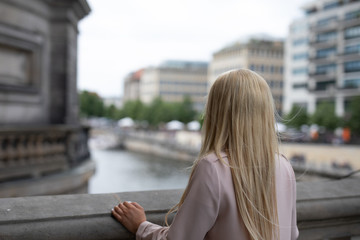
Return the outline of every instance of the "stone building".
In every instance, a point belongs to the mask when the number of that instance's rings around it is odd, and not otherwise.
[[[89,152],[87,146],[87,129],[80,126],[78,120],[77,79],[77,48],[78,22],[90,12],[90,8],[86,0],[0,0],[0,196],[38,195],[77,192],[86,192],[88,180],[94,171],[94,165],[89,159]]]
[[[185,96],[189,96],[194,104],[194,109],[198,111],[202,111],[204,107],[207,93],[207,68],[208,64],[205,62],[177,61],[167,61],[156,67],[146,68],[141,78],[140,85],[140,99],[145,103],[149,103],[157,97],[161,97],[164,101],[173,102],[181,102]]]
[[[220,74],[233,69],[242,68],[246,68],[255,71],[264,77],[264,78],[268,83],[271,89],[275,102],[277,110],[280,114],[282,112],[283,92],[283,42],[279,41],[260,39],[251,39],[244,42],[237,42],[221,49],[213,54],[213,57],[209,65],[208,74],[209,88]]]
[[[140,80],[143,74],[144,70],[145,69],[140,69],[127,75],[125,79],[124,86],[124,94],[123,98],[124,102],[131,100],[136,100],[140,99]]]

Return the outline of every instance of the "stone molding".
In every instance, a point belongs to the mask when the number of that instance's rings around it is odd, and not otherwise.
[[[135,239],[130,233],[111,217],[110,209],[120,201],[135,201],[141,204],[145,208],[148,220],[163,225],[165,215],[170,207],[176,204],[182,194],[182,190],[163,190],[161,191],[131,192],[108,194],[94,194],[51,196],[14,198],[8,198],[0,199],[0,239],[66,239],[70,240],[75,239],[79,240],[84,239],[90,240],[111,239]],[[298,224],[300,235],[299,239],[333,239],[337,238],[350,239],[360,235],[360,182],[358,178],[324,182],[306,182],[297,184],[297,202]]]

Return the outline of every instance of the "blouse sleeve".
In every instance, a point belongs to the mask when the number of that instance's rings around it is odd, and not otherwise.
[[[297,221],[296,204],[296,184],[295,173],[294,175],[293,193],[293,198],[294,204],[293,202],[292,217],[292,221],[291,225],[292,227],[291,236],[291,240],[296,240],[298,238],[299,234],[298,228],[297,225]]]
[[[182,205],[179,209],[170,227],[164,227],[148,222],[144,222],[140,225],[136,235],[136,240],[165,239],[173,239],[171,240],[184,239],[190,240],[199,239],[204,239],[206,234],[214,224],[218,215],[219,207],[220,204],[219,179],[218,173],[214,163],[206,159],[199,160],[199,162],[189,183],[188,193]]]

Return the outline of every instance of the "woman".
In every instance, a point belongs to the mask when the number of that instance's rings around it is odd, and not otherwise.
[[[262,239],[266,240],[273,239],[296,239],[298,235],[296,223],[296,185],[294,173],[290,164],[283,156],[278,154],[278,140],[275,128],[275,118],[273,98],[266,82],[261,76],[249,70],[242,69],[227,72],[219,76],[211,88],[208,98],[203,126],[203,141],[199,157],[194,163],[188,184],[180,201],[170,212],[177,212],[170,227],[162,227],[146,221],[143,208],[137,203],[124,202],[115,207],[112,212],[113,216],[140,239],[247,239],[255,240]]]

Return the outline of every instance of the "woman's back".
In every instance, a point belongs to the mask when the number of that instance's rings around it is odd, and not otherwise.
[[[183,204],[180,208],[170,228],[166,228],[147,222],[141,224],[137,233],[138,239],[185,239],[189,240],[196,239],[205,239],[209,240],[216,239],[241,239],[248,240],[250,237],[237,210],[234,188],[230,169],[228,165],[227,155],[221,152],[221,156],[224,162],[220,161],[215,154],[210,154],[200,160],[192,178],[189,184],[189,191]],[[293,170],[290,164],[284,157],[280,157],[277,162],[276,175],[276,187],[277,191],[280,240],[288,240],[296,239],[298,235],[298,231],[296,225],[296,184]]]
[[[201,161],[209,161],[217,169],[219,178],[218,179],[220,188],[219,199],[219,213],[215,223],[205,239],[250,239],[244,225],[241,217],[235,209],[237,208],[230,168],[220,161],[215,154],[211,154]],[[280,229],[280,240],[296,239],[298,235],[298,231],[296,225],[296,182],[293,170],[288,160],[281,156],[276,165],[276,179],[277,205]],[[227,157],[225,153],[221,153],[221,157],[227,162]]]

